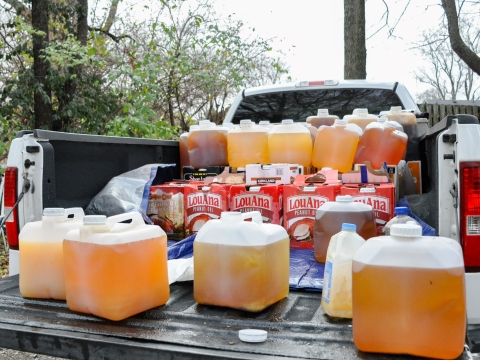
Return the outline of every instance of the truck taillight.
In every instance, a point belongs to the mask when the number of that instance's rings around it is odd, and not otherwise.
[[[4,210],[5,216],[8,216],[12,209],[15,205],[17,200],[17,179],[18,169],[15,167],[7,167],[5,173],[4,182]],[[18,211],[16,207],[11,214],[7,219],[5,224],[7,236],[9,247],[14,249],[18,249],[18,235],[19,231],[18,216]]]
[[[460,191],[461,196],[460,201],[460,232],[461,236],[460,241],[463,249],[465,268],[476,268],[480,267],[480,162],[462,162],[460,165]]]

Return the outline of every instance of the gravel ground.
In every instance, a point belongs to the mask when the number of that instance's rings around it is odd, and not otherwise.
[[[40,355],[31,353],[18,351],[9,349],[6,349],[0,348],[0,359],[5,360],[33,360],[31,359],[40,360],[63,360],[63,358],[53,357],[48,356],[44,355]]]

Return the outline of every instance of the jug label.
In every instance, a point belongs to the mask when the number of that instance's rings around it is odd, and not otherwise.
[[[323,285],[322,296],[323,300],[327,303],[329,303],[329,299],[330,295],[332,278],[333,263],[331,261],[327,261],[325,264],[324,276]]]

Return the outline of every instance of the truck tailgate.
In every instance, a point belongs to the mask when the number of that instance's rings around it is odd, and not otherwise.
[[[75,359],[215,359],[267,359],[274,358],[317,359],[321,358],[336,359],[342,358],[381,359],[412,359],[412,357],[362,353],[356,349],[352,339],[351,320],[332,321],[321,310],[319,293],[292,291],[287,298],[256,314],[225,308],[203,306],[196,303],[193,297],[193,282],[171,284],[171,298],[165,306],[156,308],[119,322],[114,322],[97,317],[71,312],[64,301],[24,299],[20,294],[17,275],[0,280],[0,346],[19,350]],[[244,343],[239,340],[238,331],[246,328],[260,328],[268,331],[268,339],[263,343]],[[459,359],[469,359],[465,351]]]

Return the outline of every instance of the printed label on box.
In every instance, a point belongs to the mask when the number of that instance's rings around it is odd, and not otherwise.
[[[168,238],[174,240],[179,240],[183,239],[185,234],[184,223],[184,189],[183,185],[174,185],[164,184],[150,187],[150,196],[147,208],[147,216],[151,219],[153,223],[160,226],[165,232]]]
[[[283,198],[282,194],[283,190],[281,185],[252,186],[238,185],[233,185],[230,189],[230,211],[238,211],[242,212],[259,211],[261,214],[264,223],[271,223],[281,225],[283,224]]]

